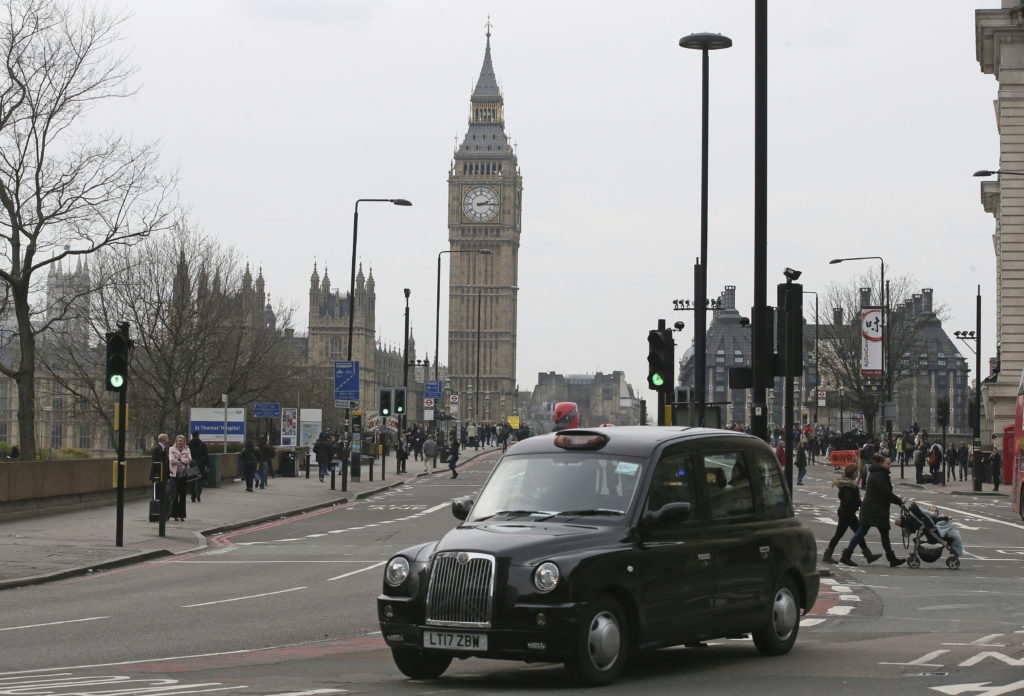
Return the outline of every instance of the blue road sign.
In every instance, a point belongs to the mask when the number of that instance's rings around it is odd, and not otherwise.
[[[425,384],[425,392],[424,394],[425,398],[442,399],[442,380],[427,380]]]
[[[253,407],[254,417],[261,418],[281,418],[281,408],[279,403],[254,403]]]
[[[358,361],[337,361],[334,363],[335,389],[335,401],[359,401],[359,365]]]

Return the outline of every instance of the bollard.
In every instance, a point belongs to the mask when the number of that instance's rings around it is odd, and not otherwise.
[[[336,487],[335,484],[336,466],[334,460],[330,464],[330,490],[335,490]]]
[[[348,474],[348,463],[344,460],[342,460],[341,465],[341,492],[347,492]]]

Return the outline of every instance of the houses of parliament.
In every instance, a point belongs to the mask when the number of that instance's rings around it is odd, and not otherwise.
[[[439,366],[439,375],[460,398],[459,420],[496,421],[512,414],[516,406],[516,368],[518,257],[521,230],[522,182],[517,159],[504,128],[504,104],[492,64],[490,29],[488,25],[482,66],[470,99],[468,128],[448,167],[448,229],[449,289],[448,366]],[[375,332],[376,289],[372,269],[358,268],[352,295],[333,286],[326,266],[320,270],[314,262],[309,288],[308,333],[304,336],[286,328],[282,334],[292,354],[316,380],[331,380],[334,362],[348,359],[348,325],[352,314],[352,360],[360,362],[360,409],[369,412],[377,411],[378,387],[402,385],[405,365],[404,345],[382,345]],[[107,432],[86,422],[80,410],[65,403],[54,380],[48,380],[40,369],[37,379],[36,418],[37,448],[109,449]],[[0,378],[0,441],[18,443],[17,388],[13,381]],[[236,298],[252,306],[248,316],[260,317],[271,328],[275,322],[260,273],[255,281],[247,270]],[[65,269],[55,267],[48,279],[47,294],[80,293],[89,279],[87,268]],[[407,401],[411,419],[423,418],[424,380],[432,377],[437,356],[432,356],[429,373],[409,367]],[[333,382],[322,385],[320,403],[300,403],[302,407],[324,407],[324,428],[339,421],[342,410],[333,408]],[[416,342],[409,336],[408,362],[417,361]],[[97,365],[97,381],[102,380],[102,366]]]

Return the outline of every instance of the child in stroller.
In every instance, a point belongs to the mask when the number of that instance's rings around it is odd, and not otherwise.
[[[951,569],[958,569],[960,565],[959,557],[964,553],[962,538],[951,522],[949,517],[941,515],[936,507],[922,508],[914,501],[901,506],[901,514],[897,524],[902,528],[904,545],[911,550],[907,560],[907,565],[912,568],[918,568],[922,560],[931,564],[941,557],[943,549],[950,552],[945,564]]]

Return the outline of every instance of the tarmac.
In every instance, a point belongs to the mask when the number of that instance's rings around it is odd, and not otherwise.
[[[389,458],[385,479],[381,480],[378,462],[374,481],[369,481],[368,468],[364,463],[360,482],[349,481],[344,492],[340,475],[335,475],[335,490],[330,489],[330,475],[321,484],[315,466],[308,479],[303,469],[294,477],[269,478],[267,488],[247,494],[242,480],[225,480],[220,488],[205,488],[200,503],[187,502],[187,519],[183,523],[167,519],[164,537],[158,535],[159,524],[148,522],[149,499],[132,499],[123,504],[122,546],[116,545],[117,504],[0,522],[0,590],[47,582],[170,555],[183,554],[206,549],[210,536],[367,497],[425,475],[422,461],[408,460],[405,474],[395,474],[395,458]],[[893,488],[901,495],[915,498],[915,490],[958,495],[1006,495],[1006,488],[994,493],[991,483],[984,483],[982,492],[974,491],[972,481],[950,481],[943,485],[915,484],[913,467],[906,467],[902,480],[898,464],[892,467]],[[806,484],[819,486],[830,482],[835,475],[830,465],[810,464]],[[460,467],[495,448],[464,451]],[[433,472],[445,471],[441,462]]]
[[[110,568],[143,562],[157,557],[189,553],[206,549],[210,538],[224,532],[365,498],[425,475],[424,462],[408,459],[405,473],[395,474],[396,461],[393,456],[386,460],[388,469],[382,481],[379,460],[371,482],[365,458],[359,482],[347,481],[347,491],[343,491],[340,473],[335,476],[332,491],[330,474],[321,484],[315,463],[308,479],[303,468],[296,477],[275,476],[269,479],[266,488],[247,493],[242,479],[224,480],[219,488],[206,488],[196,504],[186,497],[186,521],[180,522],[168,519],[165,524],[165,536],[158,536],[159,524],[148,520],[149,498],[126,500],[123,505],[121,546],[117,545],[117,504],[113,503],[93,508],[35,516],[0,522],[0,590],[48,582]],[[463,450],[459,468],[496,448],[483,447],[479,450]],[[446,465],[439,461],[433,472],[444,473]]]

